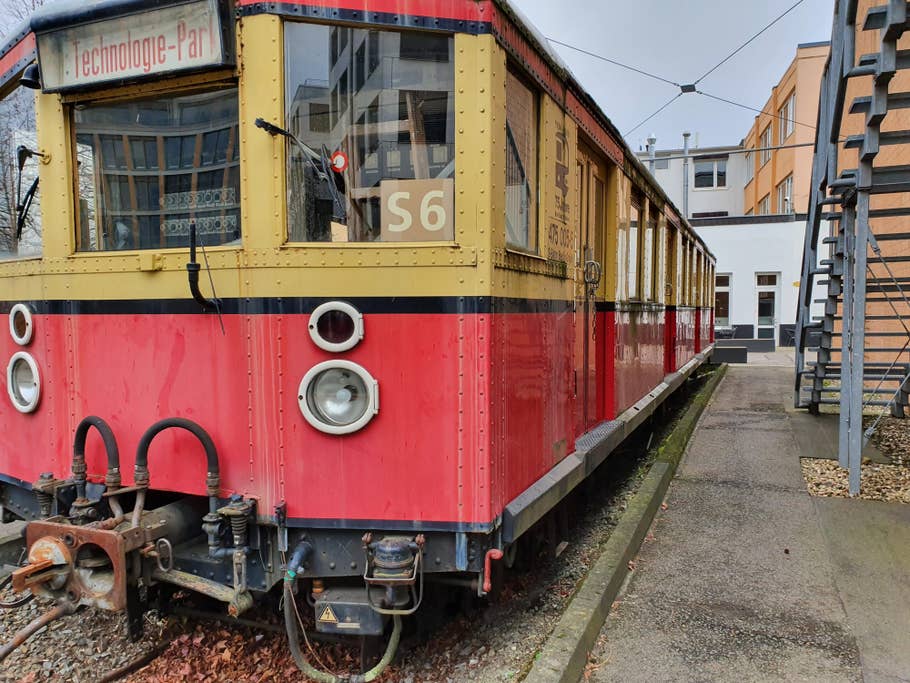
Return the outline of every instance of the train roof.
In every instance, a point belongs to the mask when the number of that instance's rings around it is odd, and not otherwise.
[[[647,168],[625,141],[619,130],[596,101],[581,84],[564,60],[556,52],[545,37],[521,11],[514,0],[492,0],[508,15],[524,35],[525,39],[533,43],[534,47],[549,63],[550,68],[557,72],[562,80],[579,95],[583,103],[616,142],[622,147],[626,161],[634,167],[642,177],[647,179],[651,186],[666,204],[679,216],[683,215],[675,205]],[[704,241],[686,221],[681,221],[707,254],[714,256]]]
[[[393,12],[405,13],[410,16],[435,16],[448,13],[460,17],[482,17],[486,21],[492,21],[491,12],[484,12],[486,8],[494,6],[504,14],[554,73],[578,99],[587,112],[622,151],[623,161],[634,169],[635,174],[648,183],[652,191],[678,216],[682,214],[626,142],[620,132],[596,101],[581,84],[566,63],[550,45],[546,38],[520,10],[515,0],[460,0],[464,5],[459,12],[459,2],[436,0],[297,0],[290,5],[312,4],[322,6],[332,5],[350,11],[363,13],[374,8],[384,13]],[[185,3],[187,0],[56,0],[37,9],[28,22],[20,25],[9,34],[0,50],[0,97],[11,87],[10,80],[29,62],[36,58],[34,34],[68,25],[90,22],[130,13]],[[684,218],[680,222],[707,253],[711,253],[706,244]],[[236,5],[246,8],[267,6],[255,0],[237,0]]]

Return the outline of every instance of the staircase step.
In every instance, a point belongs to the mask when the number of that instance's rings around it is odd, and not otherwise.
[[[863,30],[868,31],[872,30],[889,29],[886,35],[886,39],[894,40],[898,38],[902,32],[908,28],[908,14],[907,9],[908,3],[904,2],[902,7],[900,2],[892,4],[896,5],[891,13],[891,4],[882,5],[869,8],[863,24]]]
[[[902,232],[898,233],[873,233],[876,240],[880,242],[889,241],[906,240],[910,240],[910,232]]]
[[[864,72],[866,76],[876,74],[879,56],[879,53],[869,53],[861,56],[856,64],[862,69],[872,69]],[[902,70],[910,68],[910,50],[898,50],[896,53],[896,70]]]
[[[879,145],[897,145],[910,143],[910,131],[906,130],[879,132]],[[847,136],[843,144],[845,148],[862,148],[866,138],[865,134]]]

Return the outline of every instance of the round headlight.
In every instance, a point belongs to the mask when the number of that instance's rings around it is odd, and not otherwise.
[[[352,306],[346,302],[332,301],[323,304],[317,307],[310,316],[308,328],[312,339],[317,346],[327,351],[334,352],[342,352],[352,348],[363,339],[364,333],[363,316]]]
[[[37,407],[40,397],[40,378],[37,365],[33,357],[25,352],[17,352],[10,360],[7,370],[7,391],[14,406],[19,412],[26,413],[33,412]]]
[[[23,346],[28,345],[31,341],[33,333],[33,323],[32,314],[28,307],[20,303],[13,306],[9,315],[9,323],[10,333],[13,339],[18,345]]]
[[[358,430],[368,423],[378,411],[379,403],[378,384],[363,367],[351,362],[339,360],[320,363],[307,372],[300,384],[298,401],[302,414],[312,426],[321,431],[333,434],[344,434]]]

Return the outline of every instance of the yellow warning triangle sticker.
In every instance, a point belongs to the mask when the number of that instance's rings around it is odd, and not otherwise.
[[[330,605],[326,605],[326,606],[319,618],[319,622],[325,622],[338,624],[338,620]]]

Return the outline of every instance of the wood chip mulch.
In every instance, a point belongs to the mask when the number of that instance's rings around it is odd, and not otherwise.
[[[887,465],[866,462],[861,466],[861,487],[858,498],[910,504],[910,467],[903,465]],[[830,497],[850,497],[848,491],[848,470],[840,467],[836,460],[813,459],[803,458],[801,462],[802,470],[810,495]]]

